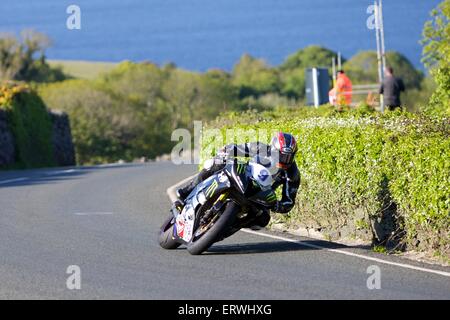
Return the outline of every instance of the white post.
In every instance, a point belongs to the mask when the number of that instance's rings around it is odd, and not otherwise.
[[[384,27],[383,14],[382,1],[383,0],[379,0],[379,18],[380,30],[381,50],[382,57],[383,71],[383,75],[384,73],[384,69],[386,66],[385,44]]]
[[[375,24],[377,51],[378,73],[379,80],[380,86],[383,81],[383,70],[382,59],[380,33],[380,18],[379,7],[377,1],[375,0],[374,3]],[[380,95],[380,111],[384,113],[384,104],[383,97],[384,96]]]
[[[380,36],[381,46],[382,65],[381,70],[382,68],[382,76],[384,80],[384,71],[386,67],[386,61],[385,46],[384,25],[383,17],[382,0],[379,0],[379,13],[378,11],[379,17]],[[381,97],[380,102],[380,106],[381,112],[384,112],[384,97]]]
[[[333,56],[332,61],[332,65],[333,81],[333,87],[335,86],[336,82],[336,60],[335,56]]]
[[[312,70],[313,84],[314,106],[317,108],[319,105],[319,96],[318,79],[318,75],[317,68],[313,68]]]
[[[339,53],[338,51],[338,70],[342,70],[341,55],[340,51]]]

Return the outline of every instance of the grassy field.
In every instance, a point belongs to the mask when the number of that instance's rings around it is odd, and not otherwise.
[[[109,71],[117,65],[117,63],[105,62],[99,62],[72,60],[47,60],[51,66],[60,66],[65,73],[75,78],[92,79],[101,73]]]

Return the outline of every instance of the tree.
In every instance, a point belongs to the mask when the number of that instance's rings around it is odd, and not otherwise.
[[[22,66],[21,47],[19,43],[15,37],[8,35],[4,35],[0,37],[0,80],[9,80],[14,79],[19,72]]]
[[[115,115],[110,125],[112,130],[115,130],[117,135],[114,139],[120,142],[121,149],[116,155],[128,160],[144,156],[151,157],[170,151],[172,144],[170,140],[171,120],[176,114],[172,113],[164,99],[164,84],[167,80],[167,74],[153,63],[145,62],[141,63],[123,62],[114,69],[100,77],[95,83],[96,87],[107,94],[115,103],[111,112]]]
[[[242,98],[249,96],[258,96],[270,92],[277,92],[279,88],[279,78],[276,69],[270,68],[263,59],[257,59],[245,53],[234,67],[232,74],[232,81],[233,85],[239,88],[239,96]]]
[[[231,85],[230,76],[222,70],[211,70],[203,74],[195,73],[177,69],[171,71],[170,75],[163,84],[163,98],[171,112],[172,126],[172,130],[181,126],[192,128],[194,120],[207,120],[212,119],[217,116],[220,112],[227,110],[233,110],[236,106],[236,102],[238,98],[237,89]]]
[[[111,71],[100,76],[96,83],[101,88],[109,92],[114,97],[118,98],[122,97],[140,104],[151,106],[157,99],[161,97],[161,91],[162,83],[164,80],[164,74],[155,64],[149,63],[135,63],[128,61],[126,61],[119,64]]]
[[[195,118],[195,110],[194,103],[197,98],[198,100],[199,88],[199,81],[200,75],[193,73],[177,69],[171,71],[163,85],[162,92],[164,100],[171,113],[171,128],[173,130],[181,126],[191,126]]]
[[[124,129],[129,125],[129,119],[117,116],[115,102],[110,96],[103,92],[94,88],[90,82],[83,80],[70,80],[63,82],[47,85],[40,88],[40,93],[47,105],[50,109],[64,110],[70,117],[72,133],[77,155],[77,159],[79,163],[110,161],[117,160],[117,155],[122,152],[121,140],[127,140],[134,137],[129,136],[124,133]]]
[[[450,0],[445,0],[435,9],[431,12],[432,20],[426,22],[424,26],[422,44],[424,45],[423,50],[423,61],[427,67],[434,67],[450,65],[450,27],[449,23],[450,15]]]
[[[375,51],[361,51],[350,59],[343,65],[344,69],[354,83],[361,84],[371,84],[379,82],[378,75],[378,68],[377,55]],[[422,72],[416,69],[406,57],[400,53],[391,51],[386,53],[386,58],[387,64],[393,68],[396,75],[400,76],[403,80],[407,89],[420,89],[422,81],[424,77]]]
[[[0,36],[0,80],[19,80],[26,81],[47,82],[60,81],[66,78],[60,68],[52,68],[47,64],[45,54],[46,49],[50,46],[51,42],[47,36],[41,33],[31,30],[26,30],[21,33],[20,40],[12,35],[7,35]]]
[[[329,68],[333,57],[334,57],[338,54],[328,49],[318,46],[308,46],[287,57],[287,59],[278,67],[280,74],[282,86],[281,93],[291,98],[303,98],[305,94],[305,69],[313,67],[322,67]]]
[[[422,44],[424,45],[423,52],[423,61],[427,67],[431,68],[431,73],[435,80],[437,87],[431,98],[428,106],[425,111],[436,114],[443,114],[450,115],[450,27],[449,23],[450,17],[450,0],[445,0],[435,9],[431,12],[432,20],[426,22],[424,27]]]
[[[237,108],[237,104],[239,92],[231,83],[231,76],[227,73],[221,70],[209,70],[209,71],[201,75],[199,86],[199,111],[197,114],[197,119],[205,118],[206,119],[212,119],[219,115],[219,113],[226,111],[234,110]]]

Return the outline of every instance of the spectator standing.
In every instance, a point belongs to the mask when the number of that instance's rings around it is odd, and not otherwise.
[[[400,93],[405,91],[405,87],[403,82],[401,78],[396,78],[394,75],[394,71],[392,67],[387,67],[385,70],[385,76],[382,83],[380,87],[379,94],[383,95],[384,103],[387,109],[391,111],[401,107]]]
[[[329,93],[329,98],[332,105],[344,106],[345,105],[350,106],[352,102],[352,83],[348,76],[347,76],[343,70],[339,70],[337,73],[337,78],[336,83],[333,89]]]

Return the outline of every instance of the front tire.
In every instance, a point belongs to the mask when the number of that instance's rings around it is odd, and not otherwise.
[[[191,240],[187,247],[188,252],[193,255],[199,255],[208,249],[211,245],[217,241],[220,237],[232,224],[236,216],[240,209],[240,207],[232,201],[231,201],[226,204],[225,209],[218,219],[205,234],[203,234],[200,238]]]
[[[181,244],[177,242],[173,235],[174,231],[174,219],[172,214],[170,214],[170,215],[166,220],[162,226],[160,231],[159,238],[159,244],[162,248],[167,249],[169,250],[178,248]]]

